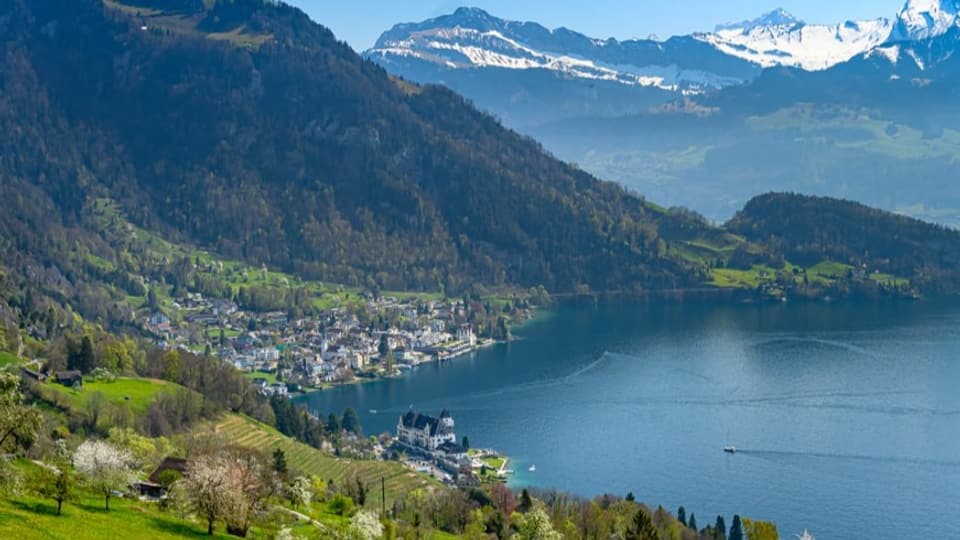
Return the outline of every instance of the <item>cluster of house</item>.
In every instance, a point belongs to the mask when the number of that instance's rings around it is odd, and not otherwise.
[[[454,301],[426,302],[388,298],[367,299],[365,309],[372,320],[387,321],[387,328],[360,321],[353,311],[342,308],[329,309],[316,317],[291,320],[283,313],[258,313],[241,310],[232,301],[207,299],[198,294],[191,294],[173,304],[177,314],[152,313],[144,322],[144,329],[153,335],[161,346],[197,350],[206,347],[243,371],[273,373],[285,384],[268,384],[265,380],[257,383],[261,392],[267,395],[283,392],[287,382],[309,387],[352,380],[356,376],[389,375],[431,360],[443,360],[472,351],[484,343],[479,340],[462,305]],[[384,343],[390,349],[389,358],[384,352]],[[180,319],[182,323],[174,323],[172,318]]]
[[[454,428],[455,424],[450,412],[444,409],[438,417],[434,417],[411,410],[399,417],[395,443],[404,450],[428,457],[448,472],[457,473],[471,467],[471,462],[466,448],[458,444]]]

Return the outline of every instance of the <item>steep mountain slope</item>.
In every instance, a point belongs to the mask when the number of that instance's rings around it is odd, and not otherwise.
[[[891,22],[884,18],[865,21],[849,21],[835,25],[809,25],[786,14],[779,17],[766,16],[755,22],[749,22],[742,26],[726,26],[711,34],[700,34],[695,37],[715,46],[720,51],[765,67],[786,66],[812,70],[826,69],[885,43],[890,35],[892,27]]]
[[[418,88],[391,79],[294,8],[253,0],[219,3],[209,9],[187,2],[175,11],[94,1],[17,0],[0,5],[4,53],[0,70],[4,156],[1,169],[8,194],[24,192],[5,216],[7,241],[30,242],[29,253],[63,253],[66,234],[55,228],[77,223],[80,209],[91,196],[109,196],[119,201],[133,221],[171,237],[209,247],[225,255],[342,283],[396,288],[460,289],[472,283],[544,285],[553,290],[570,290],[581,285],[600,290],[634,285],[646,288],[674,287],[698,282],[700,270],[664,252],[658,228],[698,230],[702,225],[656,210],[613,183],[603,183],[546,155],[536,143],[506,130],[449,91],[438,87]],[[48,230],[54,238],[42,240],[19,231]]]
[[[893,42],[923,40],[933,38],[946,33],[952,28],[956,27],[960,18],[960,4],[955,0],[908,0],[904,7],[899,13],[891,33],[889,40]]]
[[[393,73],[418,82],[443,84],[466,95],[484,109],[493,111],[514,127],[525,127],[561,118],[589,116],[614,116],[641,111],[684,94],[694,94],[741,83],[759,74],[759,66],[717,51],[713,46],[691,37],[678,37],[666,41],[594,39],[565,28],[550,30],[536,23],[506,21],[476,8],[460,8],[452,14],[419,23],[399,24],[383,34],[374,47],[363,54]]]
[[[500,287],[546,286],[552,293],[680,291],[715,286],[750,287],[714,275],[738,253],[747,253],[761,263],[768,259],[763,249],[684,210],[667,210],[551,157],[536,142],[507,130],[447,89],[400,82],[357,55],[295,8],[258,0],[207,3],[184,0],[172,9],[158,0],[138,0],[142,5],[94,0],[14,0],[0,7],[0,164],[0,194],[5,200],[0,222],[0,318],[42,338],[46,329],[77,323],[76,314],[114,328],[129,325],[132,302],[156,282],[175,283],[192,261],[186,248],[168,254],[142,246],[158,237],[209,250],[221,257],[284,270],[304,277],[364,288],[441,290],[452,294],[477,285]],[[955,286],[949,274],[941,284],[946,291]]]
[[[770,66],[739,83],[701,93],[689,87],[681,96],[662,88],[653,100],[636,98],[638,89],[617,80],[595,81],[560,75],[547,68],[511,69],[474,65],[443,68],[441,74],[431,62],[421,59],[415,72],[388,63],[384,66],[414,79],[445,83],[540,141],[554,154],[600,177],[617,181],[666,205],[688,206],[716,221],[728,220],[751,196],[770,191],[792,191],[850,199],[924,219],[960,227],[960,192],[950,188],[960,170],[957,98],[960,81],[957,56],[960,40],[955,1],[909,1],[891,22],[854,23],[830,26],[808,25],[780,10],[757,19],[720,26],[714,33],[670,40],[666,44],[684,41],[730,49],[727,53]],[[414,32],[436,33],[446,24],[442,18],[384,35],[391,39]],[[581,36],[579,58],[593,62],[608,46]],[[513,32],[511,39],[534,51],[540,51],[522,31],[531,25],[499,21]],[[551,37],[565,34],[566,30],[541,31]]]

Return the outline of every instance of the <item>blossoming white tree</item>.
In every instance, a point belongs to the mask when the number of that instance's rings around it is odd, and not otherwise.
[[[213,535],[214,525],[217,520],[224,518],[230,507],[231,490],[229,463],[220,456],[206,455],[196,459],[190,464],[186,476],[175,484],[175,498],[179,499],[194,512],[208,523],[208,534]]]
[[[130,464],[132,459],[129,453],[118,449],[106,442],[95,440],[87,440],[78,447],[73,457],[73,463],[75,468],[85,479],[90,488],[105,497],[105,507],[109,511],[110,498],[115,490],[122,490],[135,480],[135,474]]]
[[[355,535],[364,540],[377,540],[383,537],[383,526],[375,512],[365,510],[361,510],[355,514],[351,521],[351,527]]]
[[[298,508],[301,506],[309,507],[313,497],[313,493],[310,480],[302,476],[297,476],[290,484],[287,489],[289,499],[294,508]]]
[[[208,533],[212,535],[216,520],[223,520],[230,534],[244,537],[254,518],[266,511],[268,498],[275,492],[275,477],[270,468],[265,464],[263,456],[256,452],[238,448],[220,449],[215,453],[199,456],[191,462],[183,479],[175,483],[175,495],[190,510],[208,522]]]

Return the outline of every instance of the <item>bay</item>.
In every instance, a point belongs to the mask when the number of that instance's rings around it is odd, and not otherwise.
[[[355,407],[368,434],[394,430],[399,416],[411,407],[434,414],[447,407],[454,415],[459,435],[468,435],[473,447],[495,447],[513,458],[513,486],[553,487],[585,496],[634,493],[639,501],[694,513],[702,527],[722,513],[729,525],[733,513],[776,522],[784,539],[808,529],[819,539],[896,538],[938,538],[960,529],[960,319],[960,305],[917,302],[865,304],[793,304],[752,306],[659,305],[611,305],[599,307],[563,307],[518,331],[520,339],[442,364],[426,364],[397,379],[315,393],[303,399],[318,414]],[[726,444],[737,445],[736,455],[721,452]]]

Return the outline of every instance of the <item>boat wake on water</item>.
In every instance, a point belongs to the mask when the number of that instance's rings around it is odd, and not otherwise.
[[[505,386],[494,390],[481,391],[464,394],[455,398],[453,402],[460,403],[469,402],[475,400],[488,400],[492,398],[519,393],[523,393],[543,388],[547,388],[569,384],[586,374],[596,369],[606,360],[612,357],[612,353],[604,352],[587,364],[566,375],[558,377],[537,380]],[[451,402],[448,398],[445,403]]]
[[[873,456],[869,455],[816,452],[789,451],[736,448],[735,453],[740,455],[771,459],[784,458],[782,459],[798,458],[825,459],[855,461],[895,463],[909,465],[944,467],[953,467],[960,468],[960,461],[938,460],[905,457],[883,456]]]

